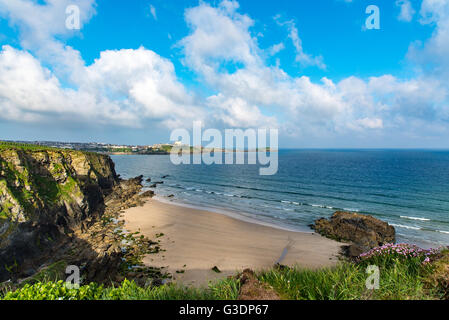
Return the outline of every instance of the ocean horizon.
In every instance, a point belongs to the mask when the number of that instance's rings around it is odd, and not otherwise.
[[[315,149],[279,149],[279,170],[275,176],[259,176],[259,165],[172,165],[169,155],[113,155],[117,173],[126,178],[142,175],[153,180],[144,186],[149,189],[154,182],[164,181],[154,189],[158,197],[177,204],[229,214],[237,218],[290,230],[311,232],[309,225],[319,218],[331,216],[335,211],[342,210],[368,214],[385,221],[396,228],[397,242],[414,243],[426,248],[449,244],[449,149]]]

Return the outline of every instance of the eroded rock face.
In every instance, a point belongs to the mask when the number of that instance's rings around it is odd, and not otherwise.
[[[375,247],[380,246],[386,243],[395,243],[395,229],[387,223],[371,216],[350,212],[336,211],[329,220],[322,218],[315,221],[315,223],[312,227],[316,232],[324,236],[341,241],[353,242],[348,248],[347,253],[349,256],[354,257]]]
[[[53,247],[80,227],[84,229],[99,218],[104,211],[104,197],[110,194],[119,181],[114,169],[114,164],[108,156],[98,154],[67,150],[47,149],[40,150],[17,148],[12,147],[0,149],[0,282],[34,258],[48,254],[49,248]]]

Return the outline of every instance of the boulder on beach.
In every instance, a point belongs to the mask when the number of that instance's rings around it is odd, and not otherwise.
[[[340,241],[347,241],[352,243],[346,250],[347,256],[354,257],[375,247],[381,246],[386,243],[395,243],[395,229],[387,223],[371,216],[357,213],[341,211],[337,211],[328,219],[323,218],[316,220],[312,228],[318,233],[324,236]]]
[[[152,198],[155,194],[154,191],[150,190],[148,190],[144,192],[141,195],[141,197],[145,197],[144,198],[148,197]]]

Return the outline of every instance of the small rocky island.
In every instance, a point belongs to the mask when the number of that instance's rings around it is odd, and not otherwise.
[[[322,218],[317,220],[311,227],[318,233],[326,237],[339,241],[350,242],[349,246],[344,246],[345,254],[350,257],[356,257],[365,252],[373,248],[381,246],[387,243],[395,243],[395,229],[387,223],[371,216],[352,212],[337,211],[328,219]]]

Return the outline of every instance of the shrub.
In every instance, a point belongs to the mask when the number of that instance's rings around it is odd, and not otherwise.
[[[93,283],[83,286],[78,289],[68,289],[64,281],[61,280],[56,282],[38,282],[32,285],[28,284],[13,292],[7,292],[3,298],[5,300],[95,300],[100,299],[104,289],[103,286]]]
[[[63,281],[53,282],[38,282],[34,284],[27,284],[21,288],[15,291],[6,293],[3,298],[5,300],[213,300],[236,299],[238,295],[240,288],[238,280],[232,279],[227,279],[211,283],[208,288],[195,288],[170,284],[157,287],[140,287],[134,281],[124,280],[120,286],[107,288],[94,283],[82,286],[78,289],[68,289]]]

